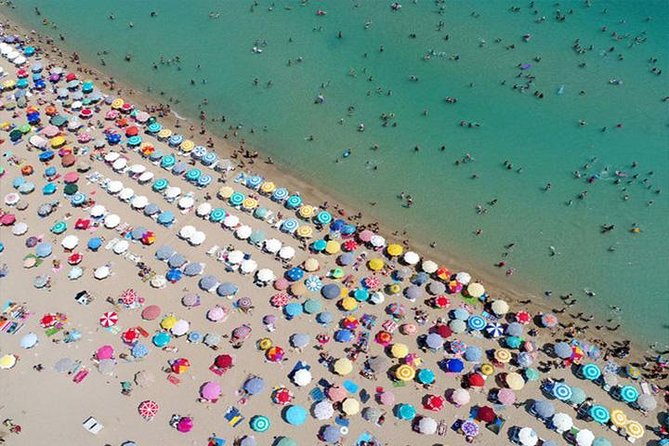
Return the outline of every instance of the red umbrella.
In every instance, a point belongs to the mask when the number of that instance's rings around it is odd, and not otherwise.
[[[214,365],[217,367],[222,369],[226,369],[232,366],[233,364],[233,357],[227,354],[221,354],[223,355],[219,355],[215,358]]]
[[[526,311],[522,310],[515,314],[516,321],[522,324],[528,324],[530,323],[532,318],[530,314]]]
[[[272,397],[273,402],[280,405],[284,405],[289,404],[293,400],[293,396],[292,392],[288,389],[284,387],[280,387],[273,392]]]
[[[124,305],[128,305],[128,306],[133,304],[137,301],[138,297],[138,296],[134,289],[127,289],[122,292],[122,293],[119,299]]]
[[[376,334],[375,339],[375,341],[379,344],[385,346],[389,345],[392,341],[393,337],[391,333],[387,331],[380,331]]]
[[[342,248],[345,251],[353,251],[357,249],[358,248],[358,244],[353,239],[349,239],[343,243]]]
[[[289,301],[289,297],[288,294],[284,293],[278,293],[273,296],[270,301],[271,305],[278,308],[283,307],[287,305]]]
[[[77,79],[77,75],[71,72],[66,75],[66,81],[69,82]]]
[[[146,400],[141,403],[138,407],[138,411],[141,417],[148,421],[152,419],[152,418],[156,416],[159,410],[159,405],[154,401],[150,400]]]
[[[435,326],[434,332],[438,334],[443,338],[447,338],[451,336],[452,335],[452,331],[450,327],[446,325],[442,324],[437,324],[439,325]]]
[[[496,415],[492,408],[488,406],[484,406],[479,408],[478,413],[476,417],[479,420],[486,423],[491,423],[496,419]]]
[[[437,308],[443,309],[444,308],[448,307],[450,303],[450,301],[448,297],[444,295],[437,295],[433,300],[433,305]]]
[[[43,328],[47,328],[52,326],[56,324],[57,320],[56,315],[52,313],[48,313],[50,314],[45,314],[40,320],[40,324]]]
[[[80,263],[83,259],[83,258],[82,254],[77,252],[78,253],[74,253],[68,257],[68,263],[71,265],[75,265]]]
[[[82,230],[87,230],[90,225],[91,221],[88,219],[80,219],[82,218],[78,219],[77,220],[75,224],[75,229]]]
[[[122,333],[121,338],[124,342],[128,344],[132,344],[136,342],[139,338],[140,333],[139,332],[136,328],[131,328]]]
[[[118,322],[118,314],[115,312],[111,311],[109,312],[105,312],[99,319],[100,324],[105,328],[113,326],[117,324]]]
[[[16,218],[14,214],[4,214],[0,219],[0,223],[3,225],[8,226],[14,224],[16,220]]]
[[[266,358],[270,361],[274,362],[278,362],[282,360],[285,354],[284,350],[281,347],[277,346],[273,346],[266,351]]]
[[[481,375],[477,373],[474,373],[468,376],[469,385],[473,387],[483,387],[485,383],[485,379]]]
[[[445,281],[449,279],[451,275],[450,271],[444,266],[440,266],[435,273],[438,278]]]
[[[424,407],[427,409],[433,411],[440,411],[444,406],[445,402],[445,398],[440,395],[429,395],[425,398]]]
[[[128,126],[130,127],[126,128],[125,133],[127,137],[137,136],[139,133],[139,129],[135,126]]]

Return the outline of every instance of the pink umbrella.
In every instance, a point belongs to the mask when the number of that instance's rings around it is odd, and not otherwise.
[[[271,298],[270,302],[272,306],[277,307],[282,307],[287,305],[289,300],[289,296],[285,293],[278,293]]]
[[[69,172],[64,175],[63,179],[65,183],[74,183],[78,181],[79,179],[79,175],[75,172]]]
[[[110,345],[105,345],[97,349],[96,356],[98,360],[101,360],[108,359],[112,359],[114,352],[114,348]]]
[[[86,143],[90,141],[91,141],[92,137],[90,133],[86,132],[82,132],[77,135],[77,141],[80,143]]]
[[[364,284],[366,288],[375,290],[381,287],[381,281],[378,277],[374,276],[369,276],[364,279]]]
[[[42,133],[49,138],[54,137],[60,133],[60,132],[59,128],[53,125],[48,125],[43,129]]]
[[[511,389],[503,388],[498,391],[497,398],[500,404],[507,406],[512,405],[516,400],[516,395]]]
[[[338,385],[337,385],[330,387],[327,391],[327,396],[334,402],[338,402],[342,401],[347,397],[347,393],[346,389]]]
[[[388,391],[384,391],[378,397],[380,404],[387,405],[389,406],[394,404],[395,400],[395,396],[392,392]]]
[[[149,321],[154,320],[161,315],[161,310],[159,306],[155,305],[150,305],[145,308],[142,312],[142,318]]]
[[[200,393],[203,399],[210,401],[216,401],[220,396],[222,392],[220,384],[216,382],[211,381],[204,384],[200,389]]]
[[[276,280],[273,285],[275,289],[279,291],[283,291],[287,289],[289,287],[289,283],[288,280],[283,277]]]
[[[123,304],[129,306],[133,304],[137,301],[138,297],[137,293],[132,289],[127,289],[122,292],[122,293],[119,299]]]
[[[191,431],[194,425],[193,420],[191,417],[183,417],[178,421],[177,425],[177,429],[178,431],[183,433],[187,433]]]
[[[16,218],[14,214],[4,214],[0,219],[0,223],[3,225],[8,226],[14,224],[16,220]]]
[[[216,322],[221,321],[225,316],[225,311],[222,307],[218,306],[211,308],[207,313],[207,319],[211,321]]]
[[[374,235],[374,234],[372,231],[368,230],[363,230],[359,235],[359,239],[364,242],[369,242]]]
[[[99,319],[100,325],[101,325],[106,328],[116,325],[118,322],[118,315],[115,311],[104,312],[103,314]]]

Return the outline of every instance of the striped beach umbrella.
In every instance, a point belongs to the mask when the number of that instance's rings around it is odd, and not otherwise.
[[[162,128],[161,124],[160,124],[156,122],[149,124],[147,127],[147,131],[151,133],[159,133]]]
[[[217,160],[218,159],[217,155],[213,152],[206,152],[201,158],[201,163],[207,166],[214,164]]]
[[[302,202],[302,198],[298,195],[290,195],[292,196],[288,197],[285,203],[286,207],[290,209],[294,209],[300,206]]]
[[[272,194],[272,199],[276,201],[281,201],[287,198],[289,194],[287,189],[283,188],[276,188]]]
[[[183,136],[178,134],[174,134],[168,138],[168,144],[172,146],[176,146],[180,145],[183,141],[184,140]]]
[[[585,379],[593,381],[601,376],[601,370],[595,363],[589,363],[582,366],[580,370],[581,374]]]
[[[263,432],[267,431],[270,427],[271,423],[268,417],[260,415],[255,415],[257,416],[252,417],[250,421],[250,427],[253,431],[258,432]]]
[[[636,401],[639,397],[639,393],[636,387],[630,385],[626,385],[619,389],[620,398],[627,403],[632,403]]]
[[[483,330],[486,326],[486,322],[484,318],[480,316],[477,315],[473,315],[468,318],[467,323],[469,329],[473,331],[479,331]]]
[[[239,192],[235,192],[230,196],[229,201],[233,206],[238,206],[242,204],[245,198],[245,195]]]
[[[295,231],[299,225],[298,221],[294,219],[288,219],[283,222],[281,226],[281,230],[284,232],[291,233]]]
[[[212,183],[213,178],[209,175],[203,174],[198,178],[197,182],[198,186],[203,187],[205,187]]]
[[[568,400],[572,395],[572,391],[571,387],[563,383],[558,382],[554,384],[552,389],[552,393],[554,397],[562,401]]]
[[[202,146],[198,146],[194,147],[191,153],[191,156],[195,159],[200,159],[205,155],[208,153],[206,148]]]
[[[117,324],[118,322],[118,315],[116,312],[110,311],[102,314],[102,315],[99,319],[99,324],[106,328],[113,326]]]
[[[142,141],[142,138],[138,135],[134,136],[132,136],[128,138],[127,142],[129,146],[134,147],[136,147],[140,145]]]
[[[188,170],[185,176],[187,180],[192,181],[197,181],[200,177],[202,174],[201,170],[196,168],[195,168]]]
[[[171,154],[164,156],[161,160],[160,164],[162,168],[168,169],[172,168],[176,163],[176,159],[175,155]]]
[[[610,413],[610,419],[613,425],[619,428],[622,428],[628,423],[628,419],[626,415],[622,410],[618,409],[613,409]]]
[[[209,215],[209,216],[210,221],[217,223],[223,221],[224,217],[225,218],[226,214],[225,210],[221,208],[214,208]]]
[[[321,211],[317,214],[316,219],[319,223],[324,225],[329,224],[332,220],[332,216],[329,212],[322,210],[324,211]]]
[[[76,206],[82,205],[86,200],[86,195],[82,193],[75,193],[71,198],[71,203]]]
[[[305,285],[308,290],[312,292],[315,292],[320,290],[321,289],[323,285],[321,279],[317,276],[313,275],[308,277],[305,281]]]
[[[635,439],[639,439],[643,437],[645,431],[643,427],[639,422],[635,421],[629,421],[625,426],[625,430],[629,436]]]
[[[504,328],[501,324],[497,322],[492,322],[494,323],[489,323],[486,327],[486,333],[492,337],[497,337],[502,336],[504,332]]]
[[[263,178],[257,175],[249,176],[246,180],[246,186],[252,189],[254,189],[258,188],[263,181]]]
[[[51,231],[55,234],[60,234],[67,230],[67,224],[63,221],[58,221],[51,227]]]
[[[594,421],[604,425],[609,422],[610,418],[610,414],[608,409],[603,406],[599,405],[592,405],[589,410],[589,414]]]
[[[169,183],[167,179],[163,178],[158,178],[160,179],[155,180],[152,186],[152,190],[159,192],[165,190],[169,185]]]

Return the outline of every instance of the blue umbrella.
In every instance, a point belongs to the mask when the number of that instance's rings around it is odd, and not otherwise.
[[[302,348],[306,347],[309,343],[310,341],[310,337],[308,334],[304,333],[296,333],[292,335],[291,334],[290,341],[291,345],[296,348]]]
[[[486,326],[486,322],[484,318],[478,315],[473,315],[468,318],[467,323],[469,329],[473,331],[479,331],[483,330]]]
[[[341,329],[336,331],[335,330],[334,338],[336,342],[347,343],[345,342],[349,342],[354,339],[354,335],[352,331],[347,329]]]
[[[292,302],[288,304],[283,308],[285,314],[288,318],[292,318],[299,315],[303,313],[303,308],[301,304],[294,302]]]
[[[341,438],[341,434],[340,429],[336,427],[331,425],[327,425],[322,429],[321,433],[321,437],[325,442],[333,444],[338,442]]]
[[[506,345],[510,348],[514,349],[519,348],[522,342],[520,338],[515,336],[508,336],[505,340]]]
[[[333,299],[339,297],[341,292],[340,288],[337,284],[333,283],[332,283],[324,285],[321,289],[321,293],[324,298],[329,299]]]
[[[455,373],[461,373],[464,369],[464,365],[463,361],[457,358],[452,358],[446,361],[446,368],[448,372]]]
[[[141,358],[145,357],[149,354],[149,350],[147,346],[146,345],[141,343],[137,343],[132,347],[131,352],[132,356],[136,358]]]
[[[324,239],[320,239],[315,241],[314,241],[311,246],[314,251],[319,252],[323,251],[326,247],[327,243]]]
[[[304,270],[298,267],[294,267],[290,269],[285,273],[285,277],[289,280],[293,281],[297,281],[301,279],[304,275]]]
[[[102,242],[101,238],[97,237],[92,237],[94,238],[89,239],[87,246],[89,250],[95,251],[101,247],[102,243]]]
[[[142,140],[141,136],[136,135],[128,138],[127,142],[129,146],[134,147],[135,147],[141,144]]]
[[[184,275],[191,277],[200,274],[203,270],[202,265],[199,263],[189,263],[184,269],[183,271]]]
[[[172,146],[176,146],[180,145],[183,141],[183,136],[178,134],[174,134],[168,138],[168,144]]]
[[[150,216],[160,213],[161,211],[158,205],[153,203],[150,203],[145,207],[143,211],[145,215]]]
[[[172,168],[176,163],[176,158],[173,154],[169,154],[169,155],[164,156],[161,160],[160,164],[162,168],[168,169]]]
[[[299,225],[298,221],[294,219],[289,219],[284,221],[281,225],[281,231],[288,233],[291,233],[295,231]]]
[[[610,419],[610,414],[608,409],[601,405],[592,405],[589,410],[589,414],[595,422],[599,423],[604,425],[608,423]]]
[[[356,288],[353,293],[353,297],[359,302],[364,302],[368,300],[369,298],[369,293],[367,289],[363,288]]]
[[[149,124],[147,127],[148,132],[153,133],[158,133],[162,128],[161,124],[160,124],[156,122]]]
[[[324,325],[332,322],[334,318],[333,317],[332,313],[326,311],[326,312],[319,313],[316,318],[317,322]]]
[[[430,333],[426,336],[425,341],[425,343],[427,347],[433,350],[435,350],[439,349],[443,347],[444,340],[443,339],[439,334],[435,333]]]
[[[25,178],[21,177],[15,177],[12,181],[12,185],[14,188],[18,188],[19,187],[26,182]]]
[[[209,175],[203,174],[198,178],[197,182],[198,186],[203,187],[205,187],[212,183],[213,178]]]
[[[186,179],[190,181],[197,181],[200,177],[202,174],[201,170],[196,168],[194,168],[187,171],[186,175]]]
[[[584,391],[580,388],[576,387],[572,387],[571,390],[572,390],[572,394],[570,398],[568,398],[569,403],[573,404],[574,405],[578,405],[584,402],[587,397]]]
[[[469,317],[469,312],[466,310],[462,308],[458,308],[454,310],[453,311],[453,315],[454,319],[462,320],[464,321],[468,319]]]
[[[265,384],[263,378],[257,377],[252,377],[245,382],[243,387],[246,392],[251,395],[255,395],[261,392],[264,388]]]
[[[167,225],[173,222],[174,220],[174,214],[170,211],[164,211],[158,215],[157,220],[160,224]]]
[[[355,226],[346,224],[340,231],[342,235],[351,235],[355,233],[357,229]]]
[[[258,218],[259,219],[265,219],[270,211],[266,208],[262,207],[259,207],[255,209],[253,213],[254,217]]]
[[[170,269],[166,274],[166,279],[171,282],[174,283],[178,281],[182,278],[183,274],[179,269]]]
[[[297,405],[287,407],[283,414],[286,422],[292,425],[298,426],[304,424],[307,418],[307,411],[304,407]]]
[[[420,272],[416,274],[410,280],[412,284],[419,286],[421,286],[426,283],[429,279],[429,275],[424,272]]]
[[[176,251],[172,248],[168,246],[162,246],[156,250],[156,258],[159,260],[164,261],[168,259],[173,255],[174,255]]]
[[[194,147],[191,153],[191,157],[195,159],[201,159],[204,155],[208,153],[207,149],[205,147],[201,146],[197,146],[195,147]]]
[[[142,238],[145,232],[147,232],[147,229],[141,226],[140,227],[134,228],[131,232],[131,236],[133,240],[138,240]]]
[[[332,220],[332,216],[329,212],[325,211],[321,211],[317,214],[316,219],[319,223],[324,225],[329,224]]]
[[[422,295],[422,289],[415,285],[412,285],[406,288],[405,287],[404,293],[407,298],[411,300],[415,300],[421,297]]]
[[[403,403],[395,406],[394,411],[395,415],[399,418],[403,420],[412,420],[416,415],[416,410],[414,406],[410,404]]]
[[[218,160],[216,159],[218,159],[216,154],[212,152],[209,152],[204,154],[201,158],[201,160],[202,164],[207,165],[207,166],[212,164]]]
[[[18,187],[18,191],[23,194],[27,194],[32,193],[35,189],[35,185],[31,182],[27,182]],[[85,194],[84,197],[85,199]]]
[[[503,328],[501,324],[497,322],[492,322],[494,323],[489,323],[486,327],[486,333],[492,337],[498,337],[502,335],[503,333]]]
[[[339,256],[338,260],[337,260],[340,265],[345,266],[349,265],[354,262],[355,258],[355,255],[351,252],[346,252]]]
[[[158,178],[160,179],[155,180],[151,188],[155,191],[161,191],[165,189],[169,186],[169,183],[167,179],[163,178]]]
[[[477,362],[481,360],[483,354],[481,349],[479,347],[475,346],[468,346],[465,350],[464,356],[467,361],[473,362]]]
[[[162,151],[158,150],[155,150],[149,154],[149,160],[152,161],[157,161],[161,159],[164,155]]]
[[[567,401],[572,395],[572,391],[571,387],[565,384],[560,382],[556,382],[553,386],[551,391],[554,397],[562,401]]]
[[[177,252],[168,259],[168,265],[172,268],[179,268],[184,265],[187,261],[185,257]]]
[[[303,304],[303,311],[308,314],[314,314],[320,312],[322,308],[322,305],[320,301],[316,299],[307,299]]]
[[[226,283],[223,283],[218,286],[216,291],[218,295],[222,297],[234,295],[238,291],[238,287],[232,283],[228,282],[224,282]]]
[[[257,188],[263,182],[263,178],[257,175],[255,175],[246,178],[246,186],[253,189]]]
[[[249,238],[250,243],[257,244],[255,245],[260,244],[264,239],[265,241],[266,236],[264,232],[259,230],[254,230],[251,234]]]
[[[48,257],[52,252],[52,245],[46,242],[42,242],[37,245],[35,249],[35,252],[38,257],[43,257],[41,258]]]
[[[241,205],[245,198],[246,198],[245,195],[239,192],[235,192],[230,196],[229,201],[233,206],[237,206]]]
[[[627,403],[632,403],[637,400],[639,396],[639,392],[635,386],[629,385],[624,385],[619,391],[620,398]]]
[[[78,193],[74,195],[73,195],[71,199],[71,203],[76,206],[83,204],[86,200],[86,195],[82,193]]]
[[[534,411],[538,417],[543,419],[547,419],[551,417],[555,414],[555,409],[552,403],[546,400],[539,400],[534,403],[533,408]]]
[[[591,445],[592,446],[612,446],[612,445],[609,440],[603,437],[599,437],[595,439]],[[662,443],[658,443],[659,446],[662,446]],[[545,442],[542,446],[546,446]]]
[[[196,331],[193,331],[189,333],[187,338],[189,342],[194,343],[198,343],[200,342],[202,338],[202,334],[201,333]]]
[[[42,190],[42,191],[44,195],[50,195],[56,192],[57,188],[56,184],[54,183],[49,183],[45,184]]]
[[[593,381],[601,376],[601,370],[595,363],[589,363],[581,366],[580,371],[581,374],[585,379]]]
[[[431,384],[435,382],[435,372],[430,369],[425,368],[423,369],[419,369],[417,372],[416,376],[418,380],[421,384]]]
[[[184,162],[181,161],[175,164],[174,164],[171,170],[173,174],[179,176],[179,175],[183,175],[186,171],[188,167],[187,166]]]
[[[568,343],[564,342],[560,342],[556,344],[555,344],[553,349],[555,354],[560,358],[563,359],[567,359],[571,357],[572,355],[572,348]]]
[[[330,231],[333,232],[340,232],[345,225],[346,227],[346,223],[344,220],[340,219],[335,219],[330,225]]]
[[[518,356],[517,361],[519,366],[523,368],[526,368],[533,364],[533,359],[531,355],[527,352],[521,352]]]
[[[272,199],[275,201],[279,201],[283,200],[287,198],[289,193],[288,193],[287,189],[283,188],[276,188],[272,194]]]
[[[290,209],[294,209],[300,206],[302,202],[301,196],[297,195],[290,195],[292,196],[288,197],[285,203],[286,207]]]
[[[216,277],[209,275],[202,277],[199,282],[198,285],[202,290],[209,290],[216,286],[218,282],[218,280]]]
[[[153,344],[158,347],[161,348],[165,346],[171,341],[171,337],[168,333],[164,332],[160,332],[156,334],[155,334],[152,339]]]
[[[209,215],[209,217],[210,221],[215,222],[215,223],[220,222],[225,218],[226,214],[225,210],[221,208],[214,208]]]
[[[506,334],[510,336],[522,336],[523,332],[523,326],[517,322],[512,322],[507,326],[506,330]]]

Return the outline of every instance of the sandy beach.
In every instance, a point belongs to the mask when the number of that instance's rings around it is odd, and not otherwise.
[[[658,438],[651,430],[664,421],[666,373],[645,358],[644,348],[632,344],[615,373],[607,364],[605,348],[592,348],[592,357],[574,346],[574,357],[555,359],[552,346],[565,339],[589,346],[605,340],[612,356],[618,344],[614,333],[577,319],[575,329],[566,314],[555,315],[566,327],[545,328],[540,318],[552,309],[536,296],[528,302],[524,290],[514,290],[473,270],[471,279],[455,275],[470,268],[443,253],[410,243],[393,256],[388,250],[397,241],[382,224],[377,231],[390,241],[373,246],[359,225],[352,234],[344,235],[327,224],[313,224],[320,210],[337,219],[341,217],[333,207],[340,197],[329,197],[261,159],[223,174],[198,162],[184,147],[147,130],[147,121],[137,122],[138,111],[151,107],[154,99],[117,84],[114,92],[103,84],[105,77],[82,64],[56,57],[54,48],[38,43],[39,50],[24,63],[28,73],[36,62],[47,79],[55,66],[65,67],[58,79],[38,89],[31,78],[23,105],[7,107],[16,88],[5,88],[0,121],[9,123],[3,130],[2,210],[16,219],[2,228],[4,276],[0,281],[4,301],[24,305],[27,313],[15,333],[0,333],[0,355],[14,355],[18,363],[0,372],[6,390],[0,416],[21,426],[21,433],[10,433],[11,422],[1,431],[6,444],[39,444],[46,442],[88,444],[207,444],[212,435],[232,444],[252,435],[258,444],[320,444],[326,429],[340,436],[331,443],[356,444],[366,431],[380,444],[465,444],[468,440],[456,423],[471,421],[480,431],[469,440],[482,445],[514,440],[522,444],[585,444],[561,435],[533,414],[535,401],[548,394],[556,411],[573,416],[574,425],[614,444],[627,444],[625,439],[587,413],[579,420],[575,408],[553,396],[543,380],[558,380],[583,389],[591,401],[611,411],[618,409],[643,426],[640,444],[657,444]],[[319,311],[290,316],[290,310],[271,304],[283,285],[259,277],[260,270],[269,269],[277,280],[301,265],[302,276],[290,282],[286,297],[303,312],[306,298],[318,302]],[[86,107],[93,115],[81,118],[81,108],[72,109],[72,96],[83,87],[79,85],[57,98],[71,70],[81,82],[90,78],[103,97]],[[174,128],[172,116],[156,120],[196,144],[211,140],[220,163],[239,148],[210,134],[198,136],[187,121]],[[318,391],[346,383],[349,388],[334,404],[336,415],[318,421],[313,415]],[[175,154],[176,161],[211,178],[206,186],[172,173],[149,153]],[[290,209],[260,188],[270,182],[299,194],[303,202],[315,206],[307,218],[306,206]],[[186,264],[203,265],[203,272],[192,277],[156,258],[158,248],[167,246],[183,256]],[[658,403],[645,412],[610,395],[627,384]],[[397,378],[394,371],[401,365],[433,371],[437,378],[432,385]],[[491,406],[503,427],[496,435],[469,411],[476,406]],[[209,276],[238,288],[228,298],[202,289],[201,280]],[[30,236],[54,250],[27,269],[25,256],[36,250],[25,246]],[[342,249],[333,245],[331,254],[314,246],[321,239],[343,245],[352,240],[352,262],[342,266]],[[239,218],[233,230],[213,221],[205,202]],[[585,379],[579,364],[595,364],[601,375],[615,375],[619,385]],[[72,205],[73,194],[64,195],[66,174],[76,172],[78,193],[85,194],[83,205]],[[292,372],[298,361],[309,364],[312,382],[298,387]],[[209,370],[216,356],[232,354],[234,366],[220,375]],[[201,387],[208,382],[219,383],[223,394],[214,402],[201,400]],[[148,423],[137,411],[143,401],[156,401],[160,410]],[[24,124],[30,105],[41,116],[24,135],[9,135]],[[314,231],[308,238],[281,229],[289,218]],[[291,424],[285,421],[288,407],[307,408],[306,422]],[[243,275],[240,264],[227,258],[234,251],[242,251],[256,266]],[[225,186],[256,203],[234,205],[220,194]],[[186,332],[178,336],[162,320],[170,315],[189,323]],[[169,424],[173,415],[193,419],[193,428],[182,434]],[[263,242],[272,239],[296,253],[284,261]],[[362,376],[367,358],[386,358],[384,370]],[[189,334],[193,332],[223,335],[215,350]],[[55,331],[44,327],[43,316],[54,312],[67,315]],[[294,397],[287,405],[272,403],[273,389],[285,387]],[[440,327],[451,327],[439,346],[425,347],[425,335],[439,333]],[[116,301],[129,288],[144,299],[139,305],[122,305]],[[265,387],[252,396],[242,389],[252,375],[263,379]],[[516,404],[502,404],[492,395],[513,385]],[[76,371],[59,373],[53,367],[65,357],[80,362]],[[3,54],[4,81],[20,78],[14,65]],[[181,192],[172,200],[155,182],[163,177]],[[105,427],[95,436],[81,427],[90,415]],[[234,330],[245,325],[251,329],[249,337],[233,349]],[[354,359],[348,373],[335,373],[335,360],[348,356]],[[40,135],[56,157],[44,161],[34,136]],[[114,180],[133,190],[126,200],[108,189]],[[400,404],[410,404],[418,411],[414,421],[400,419]],[[421,435],[421,420],[433,420],[442,434]],[[470,402],[453,405],[453,391],[467,386]],[[230,406],[238,409],[243,420],[234,428],[224,416]],[[490,336],[486,328],[499,322],[501,331],[520,330],[515,336]],[[238,230],[243,225],[264,235],[254,244]],[[101,366],[99,347],[113,346],[113,360]],[[259,415],[268,417],[272,424],[265,433],[251,422]],[[226,309],[225,321],[212,322],[209,312],[218,306]],[[173,332],[168,347],[157,346],[153,335]],[[276,362],[261,339],[286,351]],[[160,306],[158,317],[148,321],[141,312],[150,305]],[[26,350],[19,345],[28,333],[36,333],[38,342]],[[35,184],[35,192],[21,193],[16,177]],[[171,361],[187,358],[189,369],[176,374]],[[139,359],[130,350],[137,342],[146,346],[149,353]],[[536,434],[523,442],[514,431],[528,426]],[[139,128],[140,143],[129,145],[128,127]],[[121,335],[139,326],[139,340],[124,342]],[[45,203],[59,202],[47,216],[38,217],[38,209]],[[307,346],[291,347],[295,333],[307,335]],[[641,378],[625,368],[630,362],[647,368]],[[314,276],[321,282],[312,289],[294,285]],[[492,303],[504,299],[511,309],[494,314]],[[333,299],[323,298],[324,284],[341,290]],[[76,247],[64,250],[63,240],[71,234],[79,239]],[[441,397],[444,408],[430,410],[429,396]],[[445,279],[426,264],[448,265]],[[152,374],[154,383],[138,384],[137,373]],[[97,237],[103,240],[97,251],[86,248],[88,240]],[[83,290],[93,299],[86,305],[74,299]],[[518,371],[523,385],[508,383],[507,376]],[[161,225],[158,215],[171,212],[174,222]],[[196,293],[198,305],[184,305],[182,298]],[[458,360],[463,369],[448,372],[448,360]],[[48,183],[56,185],[54,195],[44,196],[42,188]],[[83,269],[78,280],[67,278],[75,265]],[[469,382],[472,376],[487,377],[482,388]],[[380,404],[383,391],[391,392],[395,402]],[[150,217],[144,212],[149,202],[161,209]],[[471,360],[453,343],[470,345]],[[124,239],[129,246],[118,255],[113,247]],[[271,212],[270,218],[253,216],[258,207]],[[68,119],[59,126],[48,122],[58,114]],[[276,319],[270,331],[262,319],[269,314]],[[255,174],[265,178],[254,188],[248,181]],[[319,263],[316,271],[306,271],[309,258]],[[541,371],[539,378],[528,379],[529,367]],[[62,166],[70,148],[76,162]],[[119,217],[117,225],[105,224],[110,213]],[[28,228],[17,235],[12,230],[23,221]],[[55,223],[64,222],[66,231],[54,234]],[[196,231],[204,240],[196,241],[183,233]],[[498,351],[512,352],[508,361],[495,356]],[[445,309],[435,302],[438,295],[449,301]],[[88,220],[86,229],[75,229],[79,219]],[[329,313],[330,323],[318,322],[321,313]],[[105,207],[97,217],[90,214],[96,205]],[[78,340],[65,339],[73,330],[81,334]],[[101,266],[110,268],[110,276],[102,278]],[[484,291],[470,298],[478,282]],[[519,339],[516,348],[508,344],[508,337]],[[67,129],[71,121],[79,121],[82,127]],[[58,173],[46,177],[46,168],[54,167]],[[135,241],[128,233],[142,227]],[[55,135],[47,138],[45,131],[55,126]],[[383,263],[379,269],[371,263],[374,258]],[[343,287],[356,297],[347,300]],[[480,318],[484,327],[471,327]],[[360,212],[346,207],[348,216]],[[70,258],[79,252],[84,260]],[[88,142],[78,142],[84,132]],[[58,135],[65,140],[54,146]]]

